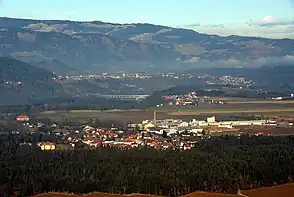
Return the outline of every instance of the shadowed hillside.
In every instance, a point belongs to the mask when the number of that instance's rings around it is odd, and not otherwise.
[[[56,97],[64,95],[63,88],[59,84],[55,82],[53,73],[50,72],[44,69],[38,68],[18,60],[10,59],[11,58],[0,57],[0,94],[1,92],[0,103],[1,105],[22,104],[28,104],[32,99]]]

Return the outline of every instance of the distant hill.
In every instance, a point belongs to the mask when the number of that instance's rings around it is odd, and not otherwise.
[[[269,66],[265,66],[258,68],[216,68],[210,69],[212,68],[200,69],[192,69],[185,72],[186,73],[196,73],[194,74],[204,73],[216,76],[223,76],[227,75],[236,76],[243,76],[247,79],[253,80],[255,82],[254,85],[257,88],[263,88],[269,91],[290,93],[294,92],[294,80],[293,82],[294,74],[294,62],[291,64]]]
[[[55,59],[54,59],[52,60],[46,60],[39,62],[31,62],[31,64],[37,67],[45,69],[52,72],[57,75],[62,75],[66,74],[71,75],[76,75],[80,72],[75,69],[60,61]]]
[[[0,95],[1,93],[0,101],[0,105],[26,104],[30,103],[33,99],[48,98],[52,98],[60,96],[65,95],[62,86],[53,80],[55,76],[53,73],[41,68],[38,68],[18,60],[13,59],[4,57],[0,57]]]
[[[65,66],[64,71],[71,69],[81,72],[88,72],[107,71],[111,72],[126,71],[132,72],[145,71],[164,71],[211,67],[255,67],[271,65],[281,65],[293,63],[294,55],[294,40],[288,39],[269,39],[253,37],[230,36],[224,37],[213,35],[202,34],[192,30],[149,24],[116,24],[97,21],[87,22],[55,20],[38,20],[3,18],[0,18],[0,55],[9,56],[29,62],[30,61],[42,62],[48,59],[53,59],[62,62],[70,67]]]

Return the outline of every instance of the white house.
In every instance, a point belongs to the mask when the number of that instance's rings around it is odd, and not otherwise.
[[[203,129],[201,128],[194,128],[190,130],[191,132],[192,133],[197,134],[198,133],[202,133],[203,131]]]
[[[178,124],[178,127],[188,127],[189,125],[189,123],[187,122],[180,122],[182,123]]]

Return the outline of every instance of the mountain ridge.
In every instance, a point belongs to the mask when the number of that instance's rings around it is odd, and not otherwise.
[[[1,17],[0,20],[0,40],[2,43],[0,46],[1,56],[9,56],[26,61],[42,62],[47,59],[55,59],[81,72],[90,72],[105,71],[109,72],[122,71],[128,72],[185,70],[193,68],[206,67],[257,67],[275,64],[293,63],[294,59],[294,40],[288,39],[273,39],[253,37],[231,36],[223,36],[203,34],[190,29],[176,28],[145,23],[135,23],[127,24],[107,23],[100,21],[88,21],[48,20],[18,19],[8,18]]]
[[[19,27],[17,28],[23,27],[23,24],[27,24],[27,25],[38,22],[39,23],[43,23],[48,24],[53,23],[51,24],[69,23],[86,24],[90,23],[91,24],[98,24],[113,25],[117,25],[121,26],[126,25],[126,26],[131,25],[141,25],[154,26],[162,28],[174,29],[192,31],[196,33],[206,35],[219,37],[226,38],[234,38],[238,37],[254,39],[255,38],[270,40],[294,40],[294,39],[288,38],[271,38],[255,36],[242,36],[233,34],[229,35],[221,35],[206,33],[200,33],[195,30],[189,28],[181,27],[172,27],[164,25],[148,23],[134,23],[136,22],[130,23],[123,23],[107,22],[96,20],[74,20],[54,19],[44,19],[24,18],[16,18],[10,17],[0,16],[0,27]],[[7,25],[7,21],[11,21],[15,25]],[[19,24],[16,23],[19,22]]]
[[[41,68],[35,67],[24,62],[17,60],[5,57],[0,57],[0,90],[1,94],[0,101],[0,105],[27,104],[36,99],[45,98],[53,98],[66,95],[65,94],[61,85],[54,80],[55,76],[53,73]]]

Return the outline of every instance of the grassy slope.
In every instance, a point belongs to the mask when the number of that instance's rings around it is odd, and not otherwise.
[[[241,191],[242,194],[249,197],[289,197],[294,196],[294,184],[286,184],[284,185],[280,185],[280,186],[264,188],[251,190]],[[91,193],[93,194],[83,195],[83,197],[154,197],[156,196],[140,194],[120,195],[116,194],[96,193]],[[194,192],[183,196],[181,197],[238,197],[239,195],[220,194],[216,193],[198,192]],[[80,197],[82,196],[69,194],[51,193],[47,193],[49,194],[41,194],[34,196],[37,197]]]
[[[286,184],[284,185],[280,185],[280,186],[264,188],[252,190],[244,191],[241,192],[242,194],[247,195],[250,197],[289,197],[294,196],[294,184]]]

